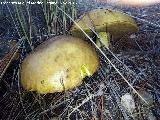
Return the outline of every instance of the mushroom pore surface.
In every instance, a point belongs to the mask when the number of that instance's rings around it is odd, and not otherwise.
[[[44,94],[49,93],[60,92],[71,89],[81,84],[84,77],[92,74],[95,73],[99,66],[99,59],[97,54],[95,50],[91,45],[84,41],[79,38],[77,38],[69,36],[57,36],[59,37],[55,37],[51,38],[39,46],[25,58],[22,64],[21,75],[21,83],[23,88],[29,91],[35,91],[38,93]],[[86,74],[82,75],[85,70],[87,70]],[[83,72],[82,70],[83,67]]]

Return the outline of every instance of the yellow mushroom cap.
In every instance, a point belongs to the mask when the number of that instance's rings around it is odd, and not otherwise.
[[[92,32],[89,28],[89,27],[96,31],[97,32],[107,32],[111,34],[114,38],[115,40],[120,38],[124,35],[127,34],[131,34],[138,31],[138,27],[134,19],[131,17],[123,13],[122,12],[105,9],[96,9],[91,11],[90,11],[84,14],[77,20],[76,21],[81,28],[90,36],[92,36],[93,33]],[[85,37],[82,31],[74,24],[73,25],[70,31],[72,35],[78,37],[82,38],[82,36]]]
[[[57,36],[59,37],[55,37],[51,38],[38,47],[25,58],[22,64],[21,75],[21,83],[24,89],[28,90],[29,91],[35,91],[42,94],[49,93],[60,92],[71,89],[81,84],[82,83],[82,79],[86,76],[93,75],[93,73],[95,73],[99,66],[99,59],[97,54],[95,50],[91,45],[84,41],[79,38],[77,38],[69,36]]]

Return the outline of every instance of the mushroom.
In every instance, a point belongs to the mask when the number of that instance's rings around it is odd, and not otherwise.
[[[51,38],[39,46],[25,58],[22,64],[21,75],[21,83],[23,88],[29,91],[35,91],[38,93],[42,94],[58,92],[69,90],[81,84],[83,79],[87,76],[90,76],[94,74],[99,67],[99,59],[97,53],[94,48],[90,44],[85,41],[81,39],[65,35],[67,36],[60,36]]]
[[[138,27],[135,21],[129,16],[118,11],[116,11],[105,9],[96,9],[86,13],[83,15],[77,20],[76,21],[81,28],[90,36],[93,36],[93,32],[89,29],[91,29],[95,30],[98,34],[101,39],[102,37],[102,41],[97,38],[96,42],[100,47],[100,43],[102,43],[105,47],[109,47],[110,43],[110,39],[111,35],[114,41],[115,41],[119,39],[125,35],[128,34],[128,35],[138,31]],[[83,38],[85,37],[82,31],[74,24],[71,28],[70,32],[71,32],[72,35],[78,37]],[[101,42],[99,42],[100,40]]]

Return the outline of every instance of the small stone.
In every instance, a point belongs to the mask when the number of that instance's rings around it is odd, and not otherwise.
[[[134,112],[135,108],[135,103],[133,98],[132,95],[131,95],[128,93],[127,93],[121,97],[121,102],[122,106],[126,109],[126,111],[132,114]]]

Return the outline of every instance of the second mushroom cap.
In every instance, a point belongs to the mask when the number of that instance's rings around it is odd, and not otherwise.
[[[118,39],[122,37],[123,35],[127,34],[131,34],[138,31],[138,27],[134,19],[131,17],[123,13],[122,12],[105,9],[96,9],[91,11],[90,11],[84,14],[77,20],[76,21],[81,28],[90,36],[94,35],[93,34],[93,32],[88,28],[91,28],[97,32],[106,32],[111,34],[112,35],[114,39]],[[71,28],[71,30],[70,30],[72,35],[78,37],[85,37],[85,36],[81,30],[74,24]]]

